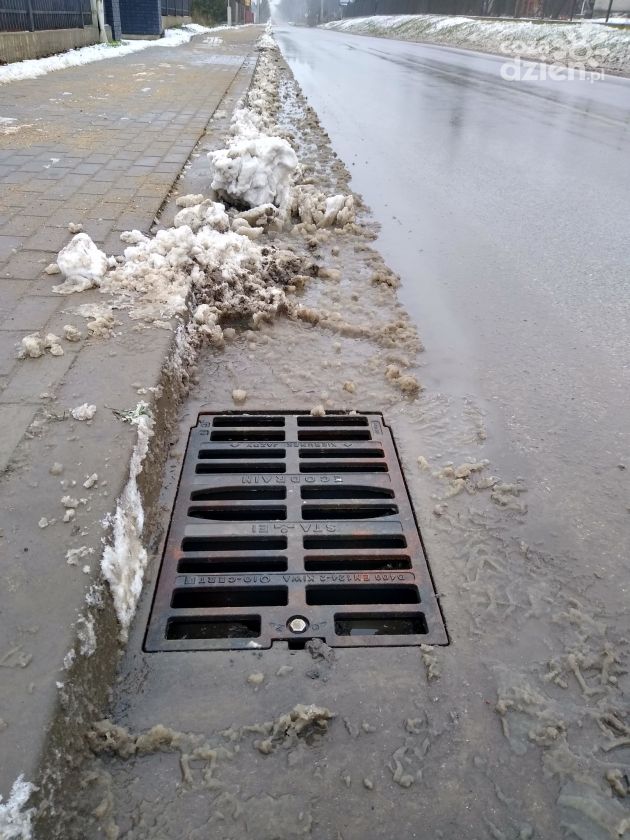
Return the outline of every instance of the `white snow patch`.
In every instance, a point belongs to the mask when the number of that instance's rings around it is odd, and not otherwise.
[[[236,204],[244,204],[249,207],[270,203],[280,207],[286,206],[293,174],[298,166],[297,156],[287,140],[279,137],[262,136],[255,138],[233,141],[228,148],[208,153],[211,166],[211,187],[221,196]]]
[[[59,253],[57,259],[58,266],[65,279],[64,283],[53,287],[53,292],[65,295],[83,291],[100,285],[108,266],[107,257],[94,243],[87,233],[78,233],[72,239]]]
[[[92,616],[88,615],[79,617],[77,624],[77,634],[79,641],[79,653],[84,656],[89,657],[95,653],[97,646],[97,642],[94,624],[94,620]]]
[[[85,559],[94,554],[94,549],[87,546],[83,546],[73,549],[69,549],[66,554],[66,563],[69,565],[79,565],[79,561]]]
[[[24,776],[20,775],[14,783],[8,800],[4,804],[0,795],[0,839],[5,840],[32,840],[32,817],[35,809],[23,809],[29,798],[37,789],[33,784],[24,781]]]
[[[167,29],[162,39],[124,41],[118,47],[107,44],[92,45],[44,58],[16,62],[0,67],[0,84],[27,79],[33,79],[61,69],[88,64],[97,61],[119,57],[154,47],[175,47],[188,43],[194,35],[216,30],[193,24],[188,24],[176,29]]]
[[[151,416],[138,408],[131,422],[137,427],[137,440],[131,458],[128,482],[118,502],[116,511],[112,519],[112,543],[104,548],[101,563],[102,572],[110,587],[117,616],[121,626],[121,639],[126,642],[130,623],[135,613],[137,603],[141,593],[144,574],[147,561],[147,552],[142,543],[142,532],[144,524],[144,514],[137,479],[143,468],[143,461],[146,456],[153,431],[154,420]]]

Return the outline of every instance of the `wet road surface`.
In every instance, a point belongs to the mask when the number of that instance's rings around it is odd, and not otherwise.
[[[630,431],[630,297],[628,293],[628,236],[626,226],[630,202],[630,80],[612,77],[598,81],[504,81],[500,74],[503,58],[455,49],[293,27],[277,27],[274,33],[294,74],[331,137],[333,147],[351,170],[353,188],[362,195],[382,226],[378,249],[403,281],[401,297],[417,324],[426,347],[424,381],[429,391],[471,397],[485,409],[493,465],[526,479],[532,535],[556,553],[579,558],[604,576],[624,570],[630,539]]]

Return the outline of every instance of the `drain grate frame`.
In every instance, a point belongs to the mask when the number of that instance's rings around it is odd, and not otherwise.
[[[448,637],[392,433],[380,413],[328,412],[320,418],[305,412],[202,412],[190,432],[143,646],[146,652],[270,648],[274,641],[286,641],[297,648],[310,638],[321,638],[333,647],[447,645]]]

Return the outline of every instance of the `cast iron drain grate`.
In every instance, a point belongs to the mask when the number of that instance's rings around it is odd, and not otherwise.
[[[190,435],[145,641],[146,651],[268,648],[277,639],[299,644],[315,636],[334,646],[383,646],[449,643],[392,435],[380,414],[330,414],[320,417],[297,413],[202,414]]]

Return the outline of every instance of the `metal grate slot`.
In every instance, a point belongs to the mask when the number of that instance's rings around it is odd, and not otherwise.
[[[382,450],[373,448],[342,449],[323,448],[319,449],[299,449],[299,457],[307,459],[320,458],[341,458],[345,459],[352,458],[384,458],[384,453]]]
[[[299,430],[298,435],[298,441],[317,441],[332,440],[339,441],[362,440],[370,440],[371,436],[370,431],[366,429],[322,429],[312,430]]]
[[[322,417],[318,416],[299,416],[297,419],[297,427],[314,426],[368,426],[368,417],[361,415],[327,415]]]
[[[277,448],[271,449],[255,449],[251,448],[237,449],[229,448],[231,449],[204,449],[200,450],[198,458],[208,460],[264,459],[268,460],[286,458],[286,450]]]
[[[402,555],[397,557],[366,555],[357,555],[353,556],[335,555],[310,556],[306,555],[304,563],[306,571],[368,571],[381,570],[385,571],[398,570],[407,570],[412,568],[410,557]]]
[[[427,623],[423,613],[409,614],[382,614],[335,614],[335,633],[340,636],[362,636],[423,635],[428,633]]]
[[[354,504],[319,505],[306,504],[302,506],[302,515],[304,520],[334,520],[341,519],[350,521],[360,519],[377,518],[396,515],[398,511],[397,505],[374,504],[370,505],[356,503]]]
[[[302,648],[308,639],[319,638],[336,647],[448,644],[448,639],[391,431],[380,414],[328,414],[319,418],[306,413],[203,413],[191,429],[145,638],[147,651],[200,651],[267,648],[280,639],[292,649]]]
[[[285,427],[285,418],[281,416],[236,415],[228,415],[226,416],[218,416],[214,417],[213,424],[213,428],[224,427],[243,427],[262,426]]]
[[[285,431],[248,429],[244,430],[232,429],[230,430],[222,430],[212,431],[210,438],[213,441],[233,442],[238,441],[285,441]]]
[[[359,586],[306,586],[306,603],[310,605],[397,604],[411,604],[420,602],[420,595],[416,586],[403,586],[395,585],[381,586],[368,584]]]
[[[233,521],[279,521],[286,520],[286,506],[242,506],[226,506],[219,507],[190,507],[187,512],[190,517],[210,520]]]
[[[325,534],[314,536],[307,536],[303,538],[304,549],[338,549],[377,548],[407,548],[407,543],[404,536],[395,534],[389,535],[384,534],[371,536],[362,534],[342,536]]]
[[[203,618],[198,619],[191,617],[172,619],[168,621],[166,631],[166,638],[174,640],[231,639],[247,639],[260,637],[261,621],[259,616],[241,616],[235,617],[227,616],[223,618],[219,617],[213,619]]]
[[[286,472],[286,467],[284,463],[270,462],[256,462],[258,463],[244,462],[237,463],[229,462],[221,463],[197,463],[195,470],[197,474],[213,474],[236,473],[272,473],[277,474]]]
[[[227,501],[250,500],[258,501],[261,500],[275,500],[286,499],[287,495],[287,491],[285,487],[265,486],[255,486],[249,487],[237,486],[227,487],[222,486],[213,488],[205,488],[202,490],[193,491],[190,495],[191,501]]]
[[[178,562],[177,569],[178,573],[203,574],[229,574],[267,572],[279,572],[288,570],[287,557],[262,556],[240,557],[218,557],[184,558]]]
[[[282,536],[274,537],[257,536],[251,537],[213,536],[211,537],[188,537],[183,540],[181,547],[184,552],[205,551],[232,551],[255,550],[286,550],[288,542],[287,538]]]
[[[388,465],[385,463],[356,461],[358,462],[341,462],[337,463],[331,462],[320,462],[301,464],[299,468],[301,473],[335,473],[344,472],[365,473],[388,472]]]
[[[280,606],[288,604],[288,588],[269,586],[257,588],[243,587],[229,587],[225,586],[208,589],[199,588],[177,589],[173,593],[171,605],[174,609],[219,608],[251,607],[258,606]]]
[[[394,494],[393,490],[386,488],[356,485],[309,485],[301,487],[301,499],[354,499],[393,498]]]

